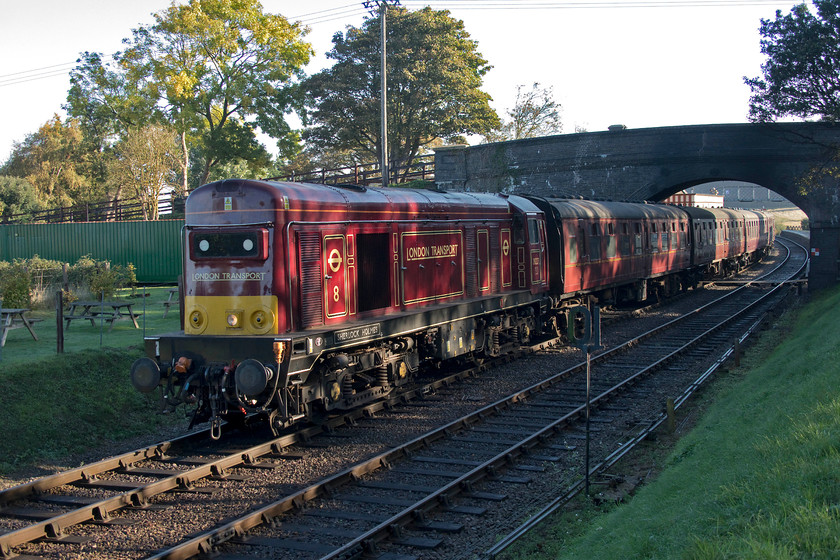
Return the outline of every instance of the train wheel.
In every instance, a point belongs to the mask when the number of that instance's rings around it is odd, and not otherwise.
[[[319,425],[326,423],[329,418],[329,414],[322,400],[316,400],[305,405],[306,417],[312,424]]]

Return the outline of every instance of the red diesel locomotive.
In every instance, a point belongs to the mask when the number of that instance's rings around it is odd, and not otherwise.
[[[598,298],[606,300],[646,300],[649,290],[668,292],[686,287],[708,272],[736,268],[764,250],[772,240],[772,224],[764,214],[682,209],[664,205],[555,200],[503,195],[227,180],[197,188],[187,199],[181,332],[146,337],[147,356],[134,363],[130,375],[135,388],[147,393],[161,385],[169,405],[195,404],[194,422],[210,420],[216,438],[223,418],[234,423],[257,411],[267,413],[275,430],[306,419],[317,422],[332,410],[351,408],[378,398],[407,382],[422,364],[436,364],[455,358],[479,358],[501,354],[541,332],[564,332],[567,308]],[[728,236],[713,237],[718,251],[695,254],[693,222],[702,220]]]

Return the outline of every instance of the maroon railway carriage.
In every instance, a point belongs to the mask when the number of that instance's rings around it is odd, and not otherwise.
[[[605,202],[565,199],[533,200],[545,212],[549,237],[551,293],[563,298],[572,298],[582,294],[595,294],[608,300],[646,300],[649,287],[668,293],[686,285],[686,274],[690,265],[691,251],[688,235],[690,225],[688,216],[678,208],[666,205]]]
[[[774,230],[772,217],[760,212],[719,208],[714,209],[689,207],[682,208],[691,218],[694,249],[692,265],[703,269],[711,276],[729,273],[740,268],[764,253],[773,243]]]
[[[277,427],[336,408],[348,408],[379,397],[408,380],[420,363],[470,355],[495,355],[543,328],[539,322],[549,304],[545,222],[542,213],[531,201],[514,196],[228,180],[202,186],[189,196],[186,207],[184,282],[183,286],[184,332],[147,338],[149,356],[131,368],[135,387],[147,392],[164,383],[171,403],[197,398],[201,419],[240,415],[258,410],[272,410]]]

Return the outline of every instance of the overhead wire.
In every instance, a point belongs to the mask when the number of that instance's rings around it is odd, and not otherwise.
[[[625,0],[594,0],[590,1],[580,0],[562,1],[564,0],[528,1],[500,0],[402,0],[403,4],[410,6],[421,6],[448,7],[460,9],[488,10],[521,9],[542,10],[565,9],[641,8],[676,8],[699,7],[725,7],[748,6],[780,5],[779,0]]]
[[[448,8],[463,10],[536,10],[579,9],[637,8],[721,7],[779,5],[779,0],[593,0],[589,1],[581,0],[400,0],[404,6],[431,6],[439,9]],[[303,25],[311,26],[368,14],[360,1],[331,8],[288,17],[288,21],[299,22]],[[29,70],[0,75],[0,87],[9,86],[66,75],[77,62],[70,62]]]

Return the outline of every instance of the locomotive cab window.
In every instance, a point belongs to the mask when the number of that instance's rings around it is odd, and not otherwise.
[[[268,253],[268,229],[258,229],[247,231],[191,231],[190,236],[191,240],[190,247],[193,260],[205,259],[238,258],[266,260]]]
[[[514,215],[513,224],[514,244],[525,244],[525,234],[523,220],[521,216],[517,214],[518,215]]]

